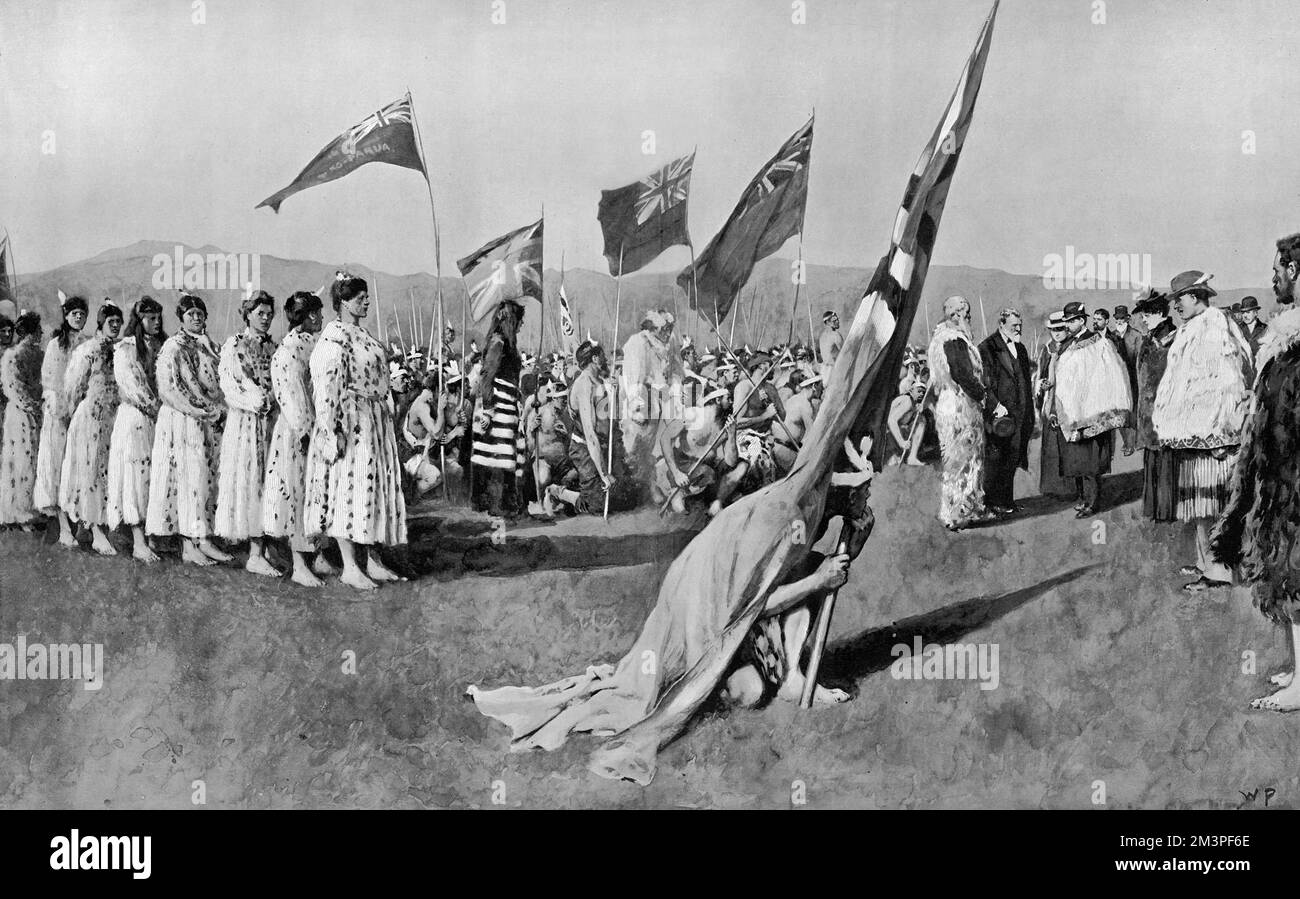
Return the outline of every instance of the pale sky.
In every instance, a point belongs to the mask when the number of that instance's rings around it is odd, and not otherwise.
[[[356,262],[394,273],[434,270],[432,229],[424,183],[417,172],[376,164],[288,199],[278,216],[254,205],[284,185],[334,136],[411,88],[421,128],[442,232],[443,274],[454,275],[456,257],[547,212],[546,265],[603,267],[596,210],[600,189],[624,185],[698,146],[688,218],[698,249],[712,237],[759,166],[817,108],[803,255],[813,264],[872,266],[883,252],[907,175],[940,116],[991,3],[987,0],[807,0],[807,24],[793,24],[791,0],[504,0],[505,24],[493,24],[494,0],[416,0],[393,2],[206,0],[200,25],[189,2],[67,2],[0,0],[0,166],[0,221],[12,235],[20,272],[44,270],[145,238],[331,262]],[[1002,0],[982,92],[941,230],[935,261],[1039,275],[1048,253],[1150,253],[1157,283],[1189,267],[1215,272],[1219,286],[1267,284],[1274,238],[1300,228],[1300,118],[1288,112],[1300,99],[1300,82],[1287,52],[1300,38],[1300,15],[1285,0],[1107,0],[1103,25],[1093,0]],[[689,257],[678,247],[647,270],[680,268]],[[657,155],[642,154],[644,130],[655,131]],[[1255,132],[1256,153],[1241,152],[1247,130]],[[46,131],[54,131],[54,154],[41,152]]]

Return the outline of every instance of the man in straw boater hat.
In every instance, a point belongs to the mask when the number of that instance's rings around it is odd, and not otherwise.
[[[1063,318],[1069,334],[1063,343],[1049,377],[1048,399],[1052,426],[1060,428],[1063,438],[1060,444],[1060,474],[1075,481],[1076,517],[1083,518],[1097,513],[1100,503],[1101,476],[1109,473],[1114,451],[1113,431],[1124,426],[1131,420],[1132,404],[1127,368],[1112,340],[1085,326],[1088,316],[1082,303],[1072,301],[1063,308]]]
[[[1052,423],[1048,392],[1053,385],[1050,376],[1061,347],[1069,333],[1065,324],[1063,311],[1054,311],[1047,317],[1046,328],[1049,338],[1040,348],[1036,374],[1037,379],[1036,396],[1041,431],[1040,456],[1040,494],[1048,497],[1066,498],[1075,496],[1075,486],[1073,480],[1062,476],[1060,472],[1060,449],[1064,441],[1060,428]]]
[[[1152,423],[1160,446],[1175,451],[1177,470],[1177,503],[1174,516],[1180,521],[1195,523],[1197,563],[1182,567],[1181,573],[1198,577],[1183,587],[1190,593],[1231,585],[1231,571],[1210,556],[1209,529],[1224,508],[1249,405],[1249,386],[1252,369],[1249,346],[1236,323],[1222,310],[1209,305],[1216,292],[1209,285],[1210,275],[1195,270],[1181,273],[1171,281],[1170,303],[1183,322],[1168,350],[1165,371],[1159,383],[1152,409]]]
[[[944,318],[937,324],[929,350],[933,389],[937,396],[935,416],[943,463],[941,497],[938,518],[949,530],[956,531],[988,518],[983,490],[985,435],[983,411],[988,400],[981,359],[972,337],[970,303],[960,295],[945,299],[943,306]],[[1007,409],[999,403],[994,415],[1005,415]]]
[[[1252,355],[1252,360],[1257,356],[1261,344],[1268,329],[1267,325],[1258,319],[1260,308],[1258,299],[1253,296],[1247,296],[1241,300],[1239,322],[1246,337],[1251,347]]]
[[[1135,297],[1134,312],[1142,317],[1147,330],[1136,353],[1135,447],[1143,452],[1143,516],[1156,521],[1174,521],[1177,501],[1177,466],[1176,451],[1160,445],[1152,421],[1152,412],[1157,392],[1165,371],[1168,351],[1177,333],[1177,328],[1168,315],[1170,302],[1168,294],[1149,288]]]
[[[1252,708],[1280,711],[1300,710],[1300,683],[1294,677],[1300,662],[1300,579],[1297,575],[1294,548],[1300,528],[1300,408],[1294,400],[1300,392],[1300,310],[1295,306],[1300,275],[1300,233],[1278,239],[1274,265],[1273,286],[1281,311],[1272,318],[1256,359],[1258,374],[1254,382],[1252,411],[1241,439],[1239,457],[1227,505],[1211,533],[1210,550],[1217,561],[1235,568],[1242,583],[1250,586],[1255,605],[1268,620],[1286,629],[1291,651],[1290,669],[1272,677],[1271,682],[1282,689],[1252,701]]]

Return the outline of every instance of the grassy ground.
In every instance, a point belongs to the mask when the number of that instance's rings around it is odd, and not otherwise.
[[[1239,792],[1274,787],[1272,806],[1297,804],[1300,719],[1246,709],[1285,659],[1285,640],[1252,609],[1245,590],[1184,597],[1174,572],[1193,552],[1189,530],[1140,520],[1133,458],[1107,481],[1107,512],[1083,522],[1059,504],[1030,498],[1023,518],[952,535],[936,523],[938,476],[930,470],[890,470],[875,482],[876,531],[840,597],[826,673],[857,693],[849,705],[805,712],[778,703],[756,711],[706,714],[661,755],[659,775],[648,789],[598,779],[584,767],[594,740],[578,737],[557,753],[509,754],[505,728],[480,716],[462,696],[465,685],[541,684],[623,654],[654,600],[659,578],[689,533],[648,516],[616,524],[618,533],[658,532],[606,541],[592,522],[510,531],[496,544],[486,520],[429,522],[400,561],[414,578],[364,600],[336,583],[317,593],[227,568],[201,571],[169,560],[156,567],[60,549],[31,534],[0,533],[0,643],[26,632],[29,642],[103,642],[107,683],[98,693],[67,682],[0,681],[0,806],[191,807],[192,781],[204,780],[209,807],[489,807],[495,798],[512,807],[788,807],[801,788],[810,807],[1091,807],[1101,780],[1109,807],[1233,807],[1247,803]],[[998,644],[1001,683],[991,691],[970,680],[911,681],[890,676],[890,647],[918,635],[929,641]],[[1247,651],[1258,656],[1257,672],[1242,673]],[[343,672],[348,652],[356,654],[356,674]]]

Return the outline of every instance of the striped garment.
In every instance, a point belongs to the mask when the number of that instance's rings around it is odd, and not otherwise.
[[[1188,521],[1219,516],[1224,509],[1229,495],[1232,477],[1237,458],[1235,453],[1221,460],[1213,458],[1209,451],[1197,450],[1179,450],[1177,482],[1177,499],[1176,516],[1178,520]]]
[[[491,415],[485,433],[477,421],[474,425],[471,461],[474,465],[515,471],[518,476],[522,474],[522,454],[519,449],[522,435],[519,425],[519,386],[500,378],[495,378],[493,384],[493,401]]]

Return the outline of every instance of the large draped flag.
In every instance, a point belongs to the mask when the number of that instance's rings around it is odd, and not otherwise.
[[[543,687],[468,688],[480,711],[511,728],[511,750],[557,749],[572,731],[611,737],[592,754],[590,769],[603,776],[648,784],[655,774],[657,750],[675,738],[724,678],[735,655],[777,587],[789,580],[803,565],[827,515],[839,505],[828,500],[840,459],[854,460],[846,444],[857,423],[885,389],[896,393],[901,352],[918,304],[953,171],[965,137],[987,57],[997,6],[995,2],[940,126],[912,174],[890,248],[858,309],[827,383],[822,406],[787,477],[725,508],[693,539],[671,565],[659,589],[658,598],[634,644],[616,665],[591,665],[582,673]]]
[[[256,208],[268,206],[277,212],[286,198],[304,189],[338,179],[370,162],[382,162],[416,170],[428,177],[417,144],[410,93],[368,116],[359,123],[341,134],[320,151],[289,185],[261,202]]]
[[[677,282],[687,294],[690,304],[708,317],[716,315],[717,323],[725,319],[735,299],[749,278],[756,263],[775,252],[792,236],[802,231],[807,195],[807,177],[814,123],[811,119],[791,136],[748,185],[726,223],[698,258],[678,275]]]
[[[612,275],[626,274],[639,270],[671,246],[690,243],[687,227],[687,211],[690,180],[695,153],[677,159],[643,179],[621,188],[603,191],[597,212],[604,236],[604,253]]]
[[[463,277],[470,298],[470,316],[476,323],[487,316],[504,300],[516,300],[528,295],[542,302],[543,219],[497,238],[457,262],[457,266]]]

